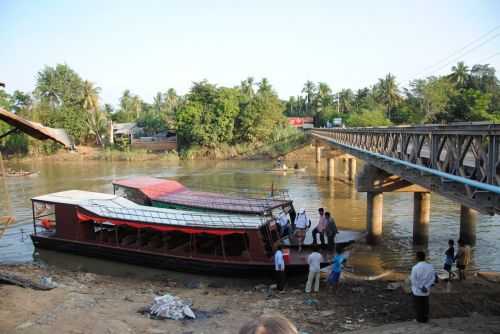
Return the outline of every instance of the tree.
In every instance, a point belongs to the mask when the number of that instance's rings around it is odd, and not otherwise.
[[[398,86],[393,75],[389,73],[384,79],[379,79],[378,83],[375,87],[375,94],[381,103],[386,106],[386,117],[391,119],[391,112],[392,108],[396,106],[400,103],[402,99],[400,95]]]
[[[82,99],[82,105],[83,109],[87,112],[87,124],[89,129],[89,133],[95,136],[96,144],[99,145],[104,146],[104,143],[102,139],[102,133],[106,133],[107,121],[106,117],[104,113],[100,111],[99,106],[99,96],[100,88],[93,85],[93,83],[86,80],[83,84]]]
[[[302,93],[305,94],[305,112],[307,115],[311,115],[314,113],[313,110],[313,103],[316,92],[316,87],[314,83],[309,80],[304,84],[304,88],[302,89]]]
[[[461,89],[465,88],[468,82],[469,78],[469,68],[463,63],[465,62],[459,62],[457,65],[452,67],[452,72],[449,76],[450,81],[455,84],[457,88]]]

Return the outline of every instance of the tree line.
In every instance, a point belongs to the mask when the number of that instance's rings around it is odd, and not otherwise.
[[[65,129],[78,144],[109,145],[109,122],[136,122],[147,135],[175,129],[181,149],[195,145],[213,148],[221,144],[267,143],[283,139],[295,131],[287,125],[286,116],[313,116],[316,126],[324,126],[336,118],[342,118],[346,126],[375,126],[397,124],[437,123],[463,121],[483,121],[500,122],[500,84],[493,67],[479,64],[469,67],[460,61],[447,75],[430,77],[411,81],[408,88],[400,89],[393,74],[388,74],[372,86],[356,90],[343,89],[336,93],[325,83],[306,82],[300,94],[285,101],[280,100],[276,92],[265,77],[257,83],[251,76],[234,87],[221,87],[206,81],[194,82],[186,95],[178,95],[173,88],[157,93],[150,104],[128,90],[124,91],[116,107],[100,102],[100,88],[83,78],[66,64],[45,67],[37,73],[36,87],[33,92],[14,91],[11,95],[0,89],[0,106],[30,120],[52,127]],[[0,140],[0,148],[8,153],[47,153],[58,149],[56,144],[39,142],[22,134],[16,134]],[[0,121],[0,134],[6,132],[9,126]]]
[[[423,79],[417,79],[410,82],[409,88],[399,89],[395,76],[389,73],[372,86],[356,90],[344,89],[334,94],[329,86],[322,82],[316,84],[310,81],[306,82],[300,94],[296,97],[290,97],[286,104],[285,115],[290,116],[310,116],[315,117],[316,126],[325,126],[327,122],[338,117],[343,119],[345,124],[349,126],[377,126],[397,124],[447,123],[465,121],[481,121],[500,122],[500,84],[493,67],[486,65],[477,64],[470,68],[461,62],[451,68],[451,73],[441,76],[433,76]]]

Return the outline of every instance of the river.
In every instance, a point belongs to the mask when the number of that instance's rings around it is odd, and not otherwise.
[[[332,183],[327,180],[324,163],[319,167],[313,163],[307,164],[307,172],[282,174],[265,171],[272,167],[272,161],[199,161],[177,162],[150,161],[142,162],[114,162],[92,161],[70,162],[36,161],[29,163],[18,164],[11,162],[7,163],[8,167],[39,171],[38,175],[26,177],[12,177],[0,179],[0,215],[14,214],[18,222],[8,229],[0,242],[0,263],[18,263],[34,261],[34,251],[29,235],[32,229],[30,197],[70,189],[78,189],[112,193],[112,179],[144,175],[176,179],[188,186],[199,189],[218,187],[245,188],[261,188],[274,186],[288,189],[296,208],[305,207],[313,221],[317,221],[317,207],[323,207],[332,213],[340,229],[365,230],[366,194],[356,192],[355,187],[344,180],[342,163],[336,163],[336,180]],[[414,255],[417,248],[412,245],[413,194],[409,193],[384,193],[383,244],[374,247],[363,244],[356,248],[351,265],[353,271],[377,273],[386,270],[408,271],[414,261]],[[441,269],[448,238],[456,239],[459,232],[459,205],[436,194],[432,194],[430,233],[429,245],[425,248],[436,268]],[[477,243],[473,250],[472,268],[487,271],[500,271],[500,216],[481,215],[477,228]],[[51,256],[51,261],[57,262],[57,256]]]

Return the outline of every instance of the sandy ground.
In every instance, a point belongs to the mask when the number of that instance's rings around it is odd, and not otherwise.
[[[73,333],[185,333],[236,333],[243,323],[263,313],[281,313],[293,321],[302,332],[309,333],[323,333],[359,331],[363,333],[439,333],[446,329],[448,333],[465,332],[496,333],[500,332],[500,284],[490,279],[472,277],[464,282],[441,282],[433,291],[431,306],[432,323],[424,326],[412,322],[413,311],[410,297],[399,282],[389,285],[389,281],[364,281],[345,279],[337,295],[330,294],[323,285],[319,294],[305,294],[303,278],[290,279],[286,293],[277,293],[257,281],[240,284],[225,284],[220,281],[198,281],[192,277],[183,281],[179,278],[173,279],[165,274],[145,278],[138,275],[131,277],[104,275],[52,267],[48,268],[32,265],[0,266],[0,271],[13,273],[36,280],[43,276],[50,276],[59,286],[51,291],[40,291],[9,285],[0,285],[0,333]],[[202,313],[199,319],[182,321],[150,319],[137,311],[151,302],[153,296],[168,293],[193,301],[194,313]],[[448,318],[471,317],[480,321],[459,320]],[[393,324],[388,327],[377,327],[385,324]]]

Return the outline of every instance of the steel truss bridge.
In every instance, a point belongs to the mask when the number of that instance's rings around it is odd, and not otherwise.
[[[352,155],[391,174],[397,175],[406,180],[456,201],[463,205],[491,215],[500,213],[500,124],[470,123],[456,123],[449,125],[432,125],[385,127],[355,128],[312,129],[311,134],[313,138]]]

